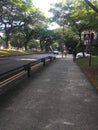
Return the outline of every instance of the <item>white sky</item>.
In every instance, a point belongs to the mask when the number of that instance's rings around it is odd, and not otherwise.
[[[48,18],[49,17],[51,16],[51,12],[50,14],[48,11],[51,6],[50,4],[53,4],[57,2],[57,0],[33,0],[33,4],[37,7],[41,9],[45,14]]]
[[[53,15],[47,11],[50,9],[51,5],[51,4],[55,4],[58,0],[33,0],[33,3],[35,6],[43,11],[47,17],[51,17]],[[54,25],[50,25],[49,29],[54,29],[60,27],[55,23],[52,24]]]

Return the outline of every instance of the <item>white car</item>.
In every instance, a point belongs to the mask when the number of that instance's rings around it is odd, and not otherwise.
[[[58,50],[54,50],[53,53],[55,54],[59,54],[59,51]]]
[[[78,54],[77,52],[76,58],[80,58],[83,57],[83,52],[79,52]],[[91,55],[85,52],[84,53],[85,57],[89,57]]]

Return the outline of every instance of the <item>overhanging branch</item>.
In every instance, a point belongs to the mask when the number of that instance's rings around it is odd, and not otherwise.
[[[88,0],[84,0],[96,13],[98,13],[98,9],[89,1]]]
[[[3,40],[6,40],[1,36],[0,34],[0,38]]]

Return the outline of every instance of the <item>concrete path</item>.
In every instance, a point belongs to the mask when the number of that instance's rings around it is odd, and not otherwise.
[[[67,57],[60,59],[55,60],[55,61],[48,65],[44,68],[38,71],[28,79],[23,80],[15,85],[15,84],[12,86],[16,88],[0,97],[0,130],[98,130],[98,94],[82,72],[75,62],[72,61],[72,57],[68,55]]]

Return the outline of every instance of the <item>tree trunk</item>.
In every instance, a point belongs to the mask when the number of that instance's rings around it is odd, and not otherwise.
[[[43,50],[42,41],[40,39],[40,48],[42,52]]]
[[[6,38],[6,48],[9,49],[11,48],[10,39],[10,37],[8,35]]]
[[[25,51],[29,50],[28,49],[27,46],[27,42],[24,43]]]

